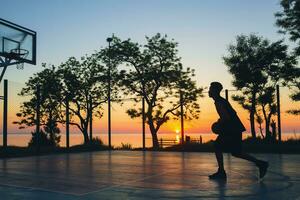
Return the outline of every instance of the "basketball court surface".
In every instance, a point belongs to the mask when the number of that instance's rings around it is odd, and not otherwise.
[[[283,155],[261,154],[255,155],[270,162],[269,171],[263,181],[257,181],[257,168],[245,161],[225,155],[224,161],[228,177],[227,182],[209,180],[207,176],[216,170],[216,165],[214,154],[210,153],[151,152],[133,151],[105,151],[101,152],[66,154],[6,159],[0,159],[0,190],[1,200],[19,199],[68,200],[107,199],[232,199],[300,199],[300,175],[299,171],[300,161],[299,155]]]

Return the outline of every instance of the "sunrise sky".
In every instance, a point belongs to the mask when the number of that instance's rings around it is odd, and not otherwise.
[[[182,58],[182,63],[186,66],[196,69],[196,81],[199,86],[207,87],[211,81],[217,80],[223,83],[224,88],[233,89],[231,82],[232,78],[222,60],[222,56],[226,54],[228,44],[234,41],[236,35],[243,34],[256,33],[273,41],[284,38],[284,35],[278,34],[278,29],[275,25],[274,13],[280,10],[279,0],[253,0],[249,1],[235,0],[221,0],[217,1],[207,0],[190,0],[186,1],[178,0],[90,0],[86,1],[80,0],[53,0],[49,1],[31,0],[1,0],[1,18],[8,20],[37,31],[38,36],[37,45],[37,66],[26,65],[24,71],[19,71],[11,66],[4,77],[12,82],[10,92],[11,98],[9,120],[13,121],[21,99],[15,94],[32,74],[41,70],[40,64],[44,62],[54,64],[59,64],[71,56],[79,57],[93,52],[107,45],[106,38],[113,33],[123,39],[129,38],[143,44],[145,40],[145,35],[151,36],[158,32],[169,36],[179,43],[179,54]],[[186,124],[186,131],[190,133],[210,132],[210,124],[218,118],[210,98],[206,97],[200,100],[201,112],[200,120],[195,120]],[[125,113],[126,108],[130,107],[131,103],[127,103],[122,107],[113,104],[113,132],[124,133],[141,132],[141,120],[131,120]],[[285,132],[299,132],[299,118],[283,113],[283,128]],[[282,87],[282,111],[299,104],[291,103],[288,98],[289,92]],[[105,132],[107,125],[106,114],[103,119],[95,121],[95,131]],[[175,133],[179,126],[179,122],[171,122],[162,127],[161,131]],[[238,105],[234,104],[246,126],[249,127],[248,116]],[[17,131],[16,127],[10,124],[10,129]]]

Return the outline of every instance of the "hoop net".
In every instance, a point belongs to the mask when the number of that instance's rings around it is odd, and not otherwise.
[[[23,58],[21,59],[26,59],[29,53],[29,51],[25,49],[17,48],[16,49],[12,49],[10,52],[10,54],[11,58],[16,59]],[[21,63],[16,64],[16,68],[20,70],[24,69],[24,62],[19,62]]]

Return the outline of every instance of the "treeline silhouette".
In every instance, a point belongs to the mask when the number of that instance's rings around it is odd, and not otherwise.
[[[196,82],[192,79],[194,75],[194,70],[183,67],[177,54],[177,43],[170,39],[165,35],[156,34],[154,37],[146,37],[147,43],[142,46],[128,39],[123,41],[116,37],[112,38],[110,46],[102,49],[94,54],[81,57],[80,60],[73,57],[58,66],[49,66],[43,63],[43,70],[30,78],[26,83],[26,87],[23,88],[20,95],[30,97],[28,101],[24,102],[21,107],[20,113],[17,114],[20,120],[16,122],[22,128],[36,125],[36,105],[39,104],[40,112],[40,124],[43,128],[43,132],[49,135],[52,144],[57,144],[59,138],[55,135],[59,134],[58,123],[66,124],[66,102],[70,102],[70,125],[76,126],[80,130],[83,135],[85,144],[88,144],[92,138],[88,136],[92,134],[90,126],[92,117],[101,117],[103,114],[103,105],[107,103],[108,99],[108,91],[111,91],[111,99],[121,103],[121,99],[130,95],[136,104],[144,100],[146,105],[145,115],[145,119],[152,135],[153,148],[159,148],[158,138],[157,134],[161,126],[171,119],[177,119],[180,115],[180,105],[184,105],[184,115],[187,120],[198,117],[200,110],[197,100],[202,94],[203,89],[196,86]],[[134,118],[142,116],[142,110],[138,109],[134,105],[126,111],[130,117]],[[123,70],[118,70],[118,66],[126,65],[127,69]],[[40,99],[38,102],[36,92],[39,86]]]

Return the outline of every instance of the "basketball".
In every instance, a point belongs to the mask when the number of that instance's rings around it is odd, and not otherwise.
[[[211,128],[212,132],[216,134],[220,134],[221,132],[221,130],[220,123],[216,122],[212,124]]]

